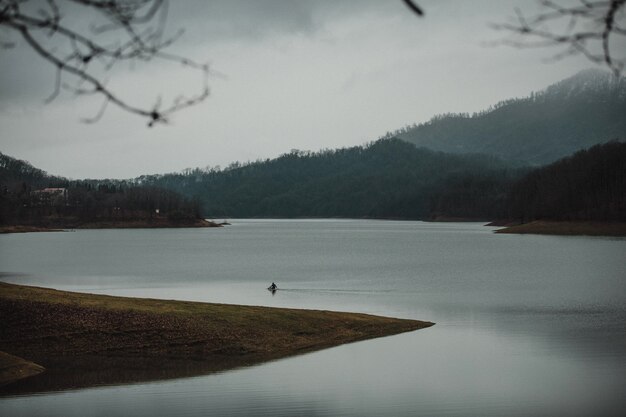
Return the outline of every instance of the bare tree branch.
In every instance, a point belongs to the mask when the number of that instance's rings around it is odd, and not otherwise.
[[[423,10],[413,1],[411,0],[403,0],[407,7],[419,16],[423,16],[424,14]]]
[[[582,55],[594,63],[605,65],[618,77],[626,67],[626,57],[624,53],[624,45],[626,41],[626,30],[624,26],[626,15],[625,10],[626,0],[604,0],[600,1],[580,0],[565,6],[553,0],[539,0],[541,11],[535,15],[527,16],[520,10],[516,8],[516,16],[512,22],[492,25],[496,29],[511,33],[512,38],[504,40],[498,43],[518,47],[550,47],[565,48],[560,52],[556,53],[552,58],[559,59],[574,55]]]
[[[103,97],[103,104],[95,116],[82,120],[91,123],[101,119],[109,103],[123,110],[148,119],[148,126],[164,122],[174,113],[204,101],[209,95],[208,81],[209,71],[208,64],[164,51],[182,35],[182,30],[169,37],[165,36],[165,24],[169,7],[166,0],[67,0],[63,3],[59,0],[0,0],[0,28],[7,28],[19,34],[30,48],[56,69],[55,89],[45,102],[53,101],[60,93],[62,86],[78,95],[95,94]],[[132,104],[119,94],[107,87],[102,72],[110,71],[117,63],[140,61],[149,62],[156,59],[178,63],[186,68],[199,73],[201,80],[201,87],[197,93],[189,97],[179,96],[163,109],[159,110],[160,105],[146,108]],[[91,25],[90,30],[80,30],[64,14],[75,10],[88,11],[106,22]],[[75,86],[63,82],[65,75],[75,79]],[[34,4],[40,6],[35,14],[32,10]],[[3,42],[8,48],[13,44]]]

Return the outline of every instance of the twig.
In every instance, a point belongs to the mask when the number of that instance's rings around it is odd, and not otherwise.
[[[173,36],[164,37],[168,8],[166,0],[70,0],[70,7],[82,7],[93,10],[108,20],[106,24],[92,27],[91,33],[85,34],[73,29],[63,16],[63,11],[58,0],[45,0],[49,9],[40,9],[37,17],[24,12],[22,6],[31,0],[0,0],[0,26],[16,31],[36,53],[55,68],[56,74],[53,92],[44,102],[49,103],[59,96],[62,86],[78,95],[97,94],[103,97],[103,104],[94,117],[84,118],[84,122],[93,123],[101,119],[108,104],[111,103],[128,112],[147,118],[149,126],[165,121],[174,113],[204,101],[209,95],[208,82],[209,72],[208,65],[165,51],[170,46],[179,39],[183,32],[179,30]],[[151,108],[144,108],[130,104],[116,92],[108,88],[102,78],[96,71],[97,67],[105,71],[111,70],[117,63],[125,61],[132,63],[136,60],[149,62],[156,59],[180,63],[184,67],[199,72],[202,76],[202,87],[198,93],[188,98],[180,95],[161,111],[156,105]],[[77,82],[74,88],[62,82],[64,74],[76,77]],[[119,31],[118,40],[105,42],[104,32]],[[156,27],[141,27],[152,22],[158,15]],[[40,40],[36,32],[42,32],[50,42]],[[61,45],[61,52],[49,45]],[[3,46],[10,43],[2,42]]]
[[[598,1],[580,0],[578,4],[563,6],[553,0],[541,0],[542,11],[532,16],[526,16],[519,9],[515,9],[516,17],[512,23],[492,24],[493,28],[511,33],[514,38],[504,40],[498,43],[518,47],[562,47],[566,49],[555,54],[552,59],[561,59],[568,56],[577,55],[582,55],[592,62],[605,65],[617,76],[621,74],[626,64],[626,57],[618,52],[611,46],[623,42],[626,35],[626,29],[619,24],[623,22],[626,0],[614,0]]]

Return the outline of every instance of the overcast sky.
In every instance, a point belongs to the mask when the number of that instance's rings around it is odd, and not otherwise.
[[[174,115],[171,125],[146,128],[146,120],[111,107],[97,124],[84,124],[79,119],[97,114],[100,101],[64,94],[51,103],[43,104],[54,86],[55,70],[18,42],[16,49],[0,50],[0,151],[54,174],[75,178],[129,178],[144,174],[172,172],[189,167],[226,166],[231,162],[271,158],[294,149],[313,150],[360,145],[407,124],[424,122],[439,113],[479,111],[503,99],[523,97],[592,65],[580,57],[553,62],[545,62],[555,51],[486,46],[488,42],[504,38],[504,34],[489,28],[488,23],[502,22],[513,16],[515,6],[531,11],[535,2],[519,0],[419,0],[426,14],[422,19],[412,14],[400,0],[378,1],[198,0],[170,1],[167,27],[173,31],[185,27],[185,35],[169,49],[199,61],[208,61],[215,72],[209,80],[211,95],[204,103]],[[111,85],[133,104],[153,103],[160,94],[191,93],[201,86],[198,74],[180,67],[153,62],[149,65],[125,66],[109,76]],[[18,37],[2,31],[1,38],[18,41]]]

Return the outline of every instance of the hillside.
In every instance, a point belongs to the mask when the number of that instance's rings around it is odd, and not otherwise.
[[[65,228],[158,227],[215,226],[200,217],[198,204],[181,196],[177,192],[156,187],[145,187],[123,181],[97,180],[72,180],[48,174],[26,162],[0,153],[0,232],[32,231]]]
[[[385,218],[435,220],[498,220],[522,222],[541,220],[613,222],[626,220],[626,143],[616,142],[593,146],[541,168],[534,169],[514,167],[499,159],[483,155],[456,155],[427,150],[397,139],[382,139],[366,146],[314,153],[306,152],[292,152],[275,159],[246,164],[235,164],[224,170],[190,170],[183,173],[139,177],[136,181],[142,185],[174,189],[201,203],[202,211],[207,217],[272,217],[279,218],[312,217]]]
[[[439,151],[461,154],[466,153],[484,153],[537,165],[544,165],[582,149],[612,140],[626,140],[626,78],[615,79],[611,74],[598,70],[586,70],[527,97],[504,101],[483,112],[475,114],[450,114],[437,116],[426,123],[396,131],[396,136],[417,146]]]
[[[535,170],[512,185],[508,198],[509,218],[519,219],[523,223],[535,220],[602,221],[609,222],[626,221],[626,143],[611,142],[580,151],[569,157],[558,161],[548,166]]]
[[[240,217],[296,218],[301,217],[389,218],[435,220],[495,220],[524,223],[535,220],[605,222],[626,222],[626,142],[612,142],[594,146],[541,168],[517,167],[493,156],[448,154],[420,148],[401,140],[392,138],[379,140],[365,146],[317,152],[294,151],[274,159],[244,164],[236,163],[225,169],[189,170],[179,173],[145,176],[130,180],[91,180],[71,181],[48,175],[26,163],[14,162],[12,171],[1,168],[0,223],[14,231],[31,231],[33,226],[64,228],[91,227],[177,227],[192,225],[200,216],[217,218]],[[54,182],[67,190],[67,194],[44,195],[30,184],[45,186]],[[31,179],[32,183],[18,180]]]
[[[53,187],[60,186],[68,181],[66,178],[50,175],[46,172],[33,166],[28,162],[11,157],[0,152],[0,184],[7,190],[21,187],[25,184],[32,187]]]
[[[423,219],[441,216],[457,216],[469,218],[490,218],[502,210],[507,187],[513,179],[522,174],[496,158],[479,155],[452,155],[421,149],[397,139],[383,139],[366,146],[314,153],[308,152],[293,152],[274,159],[242,165],[236,164],[225,170],[196,170],[178,174],[147,176],[136,179],[139,184],[173,189],[201,202],[203,213],[209,217],[341,217],[402,218]]]

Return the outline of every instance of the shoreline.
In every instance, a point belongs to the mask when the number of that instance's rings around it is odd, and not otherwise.
[[[62,228],[52,228],[36,226],[20,225],[10,225],[8,226],[0,226],[0,234],[21,233],[49,232],[62,232],[66,230]]]
[[[597,236],[620,237],[626,236],[626,223],[622,222],[617,222],[613,223],[607,222],[589,222],[583,221],[579,222],[569,221],[549,221],[537,220],[527,223],[512,225],[496,230],[495,233],[508,234],[530,234],[549,235],[572,236]]]
[[[0,351],[0,387],[21,379],[37,375],[46,370],[41,366],[29,361],[27,361],[19,357],[8,354],[4,352]]]
[[[0,226],[0,234],[15,233],[48,232],[60,232],[75,229],[124,229],[157,228],[192,228],[215,227],[223,227],[225,224],[203,219],[199,219],[192,221],[175,221],[159,218],[160,219],[114,220],[109,220],[86,222],[82,223],[77,221],[65,220],[60,221],[56,220],[52,221],[48,224],[22,225],[4,225]]]
[[[118,297],[70,292],[0,282],[0,315],[4,318],[0,330],[0,350],[46,368],[46,372],[21,380],[17,378],[0,388],[0,394],[39,392],[201,375],[274,360],[348,343],[412,331],[432,326],[431,322],[383,317],[357,313],[349,313],[150,299]]]
[[[482,223],[486,226],[501,228],[494,231],[494,233],[512,234],[534,234],[545,235],[626,237],[626,222],[559,221],[550,221],[538,220],[522,224],[505,220],[490,221],[481,219],[444,217],[428,220],[384,218],[319,218],[315,217],[289,218],[258,217],[249,219],[256,220],[322,220],[326,219],[333,220],[339,219],[348,220],[364,220],[421,221],[425,223],[447,223],[451,222],[474,223]],[[57,222],[49,225],[8,225],[0,226],[0,234],[42,232],[62,232],[75,229],[135,229],[158,228],[189,228],[222,227],[232,224],[227,221],[218,222],[205,219],[201,219],[191,222],[170,221],[166,219],[154,219],[152,220],[105,221],[79,223],[75,222],[61,223]]]

